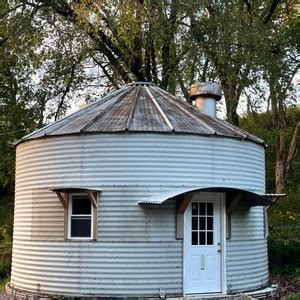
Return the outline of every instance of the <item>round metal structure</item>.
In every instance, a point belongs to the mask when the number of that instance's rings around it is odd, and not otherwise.
[[[221,120],[204,115],[188,104],[154,85],[146,83],[134,83],[112,93],[95,103],[51,125],[45,127],[25,137],[18,143],[16,151],[16,180],[13,255],[11,281],[6,290],[22,293],[56,296],[139,297],[180,296],[187,293],[184,289],[184,238],[178,240],[176,218],[178,199],[171,198],[160,205],[141,205],[139,201],[177,189],[192,190],[210,188],[221,188],[246,190],[263,195],[265,188],[264,153],[263,141]],[[264,234],[264,221],[263,208],[259,206],[252,207],[241,202],[234,207],[231,214],[231,236],[221,242],[224,248],[222,273],[223,293],[252,290],[265,286],[268,280],[267,243]],[[65,236],[66,216],[67,211],[53,191],[65,188],[76,189],[81,187],[98,192],[96,226],[96,238],[89,240],[70,240]]]

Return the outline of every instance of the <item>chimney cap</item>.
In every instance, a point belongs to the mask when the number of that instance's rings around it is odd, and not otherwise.
[[[198,82],[191,85],[189,93],[191,101],[192,100],[193,100],[198,96],[203,96],[216,98],[214,99],[217,100],[217,101],[221,99],[222,95],[221,85],[215,82],[209,82],[201,83]]]

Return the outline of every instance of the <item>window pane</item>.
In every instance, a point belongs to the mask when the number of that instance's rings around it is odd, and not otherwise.
[[[213,215],[213,203],[207,203],[207,215]]]
[[[207,203],[200,203],[200,215],[205,215],[206,213],[205,204]]]
[[[198,203],[196,202],[192,202],[192,215],[198,215]]]
[[[196,231],[197,232],[192,232],[192,245],[198,245],[198,232]]]
[[[87,214],[87,215],[91,214],[91,204],[89,198],[86,196],[73,196],[72,199],[72,214],[74,215]]]
[[[205,230],[205,217],[200,217],[200,230]]]
[[[198,217],[192,217],[192,230],[198,230]]]
[[[213,232],[207,232],[207,245],[213,245]]]
[[[203,245],[207,244],[206,243],[206,241],[205,232],[200,232],[200,243],[198,244]]]
[[[207,220],[207,230],[213,230],[213,217],[208,217]]]
[[[72,216],[71,223],[71,237],[91,237],[91,219],[90,217],[82,218],[73,218]]]

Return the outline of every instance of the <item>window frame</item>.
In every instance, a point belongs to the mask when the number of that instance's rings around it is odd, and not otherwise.
[[[87,241],[92,240],[96,240],[95,233],[95,225],[94,225],[96,217],[95,209],[92,204],[87,194],[83,192],[82,193],[78,192],[79,193],[68,193],[67,197],[68,199],[68,205],[66,211],[67,211],[67,215],[65,224],[66,232],[66,239],[69,240],[83,240]],[[89,215],[81,215],[84,216],[91,216],[91,232],[90,237],[72,237],[71,234],[72,215],[73,201],[73,197],[76,196],[82,196],[87,197],[90,203],[91,207],[91,214]]]

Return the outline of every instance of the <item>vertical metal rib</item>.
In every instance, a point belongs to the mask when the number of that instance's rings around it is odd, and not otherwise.
[[[179,108],[182,111],[186,113],[193,119],[199,123],[204,127],[208,129],[211,133],[215,134],[217,133],[212,127],[208,125],[203,121],[196,117],[189,111],[177,103],[178,99],[174,96],[170,94],[168,96],[165,92],[165,91],[157,87],[155,90],[158,93],[163,97],[161,98],[168,97],[168,100],[171,100],[175,106]],[[176,100],[172,99],[175,98]]]
[[[150,98],[160,113],[166,123],[172,132],[174,129],[174,128],[164,112],[163,111],[162,109],[153,96],[148,87],[145,87],[146,91],[148,94]]]

